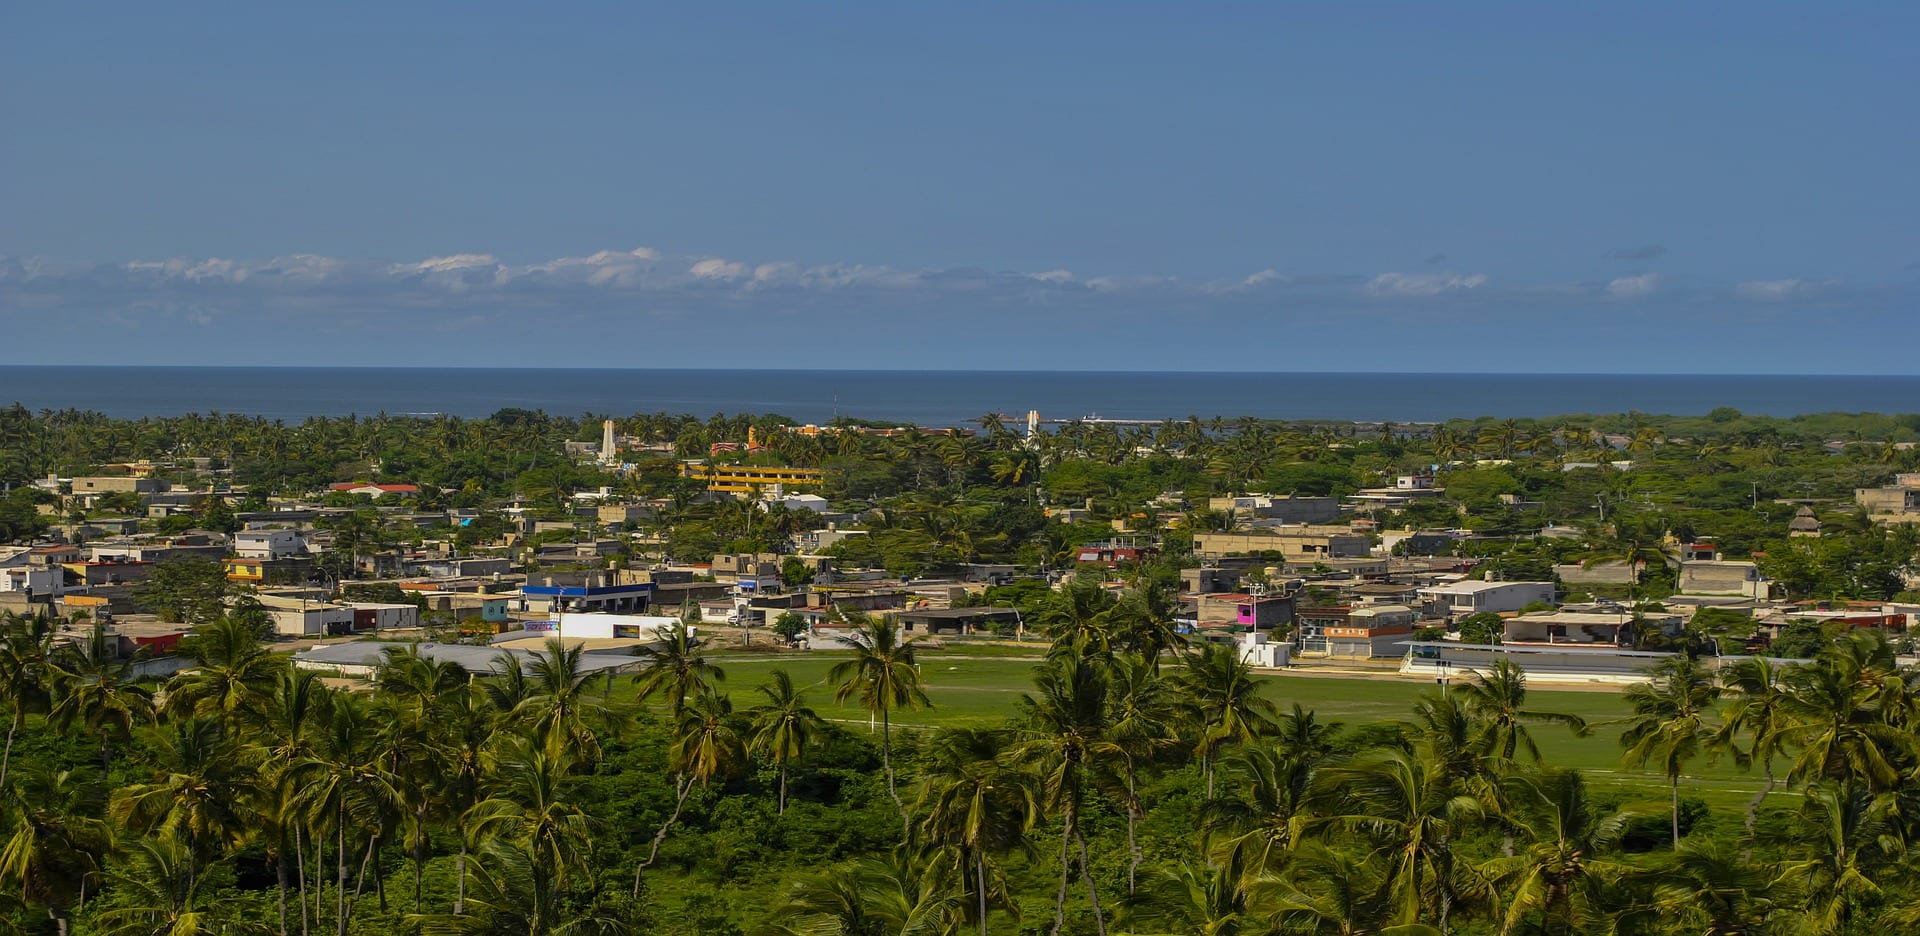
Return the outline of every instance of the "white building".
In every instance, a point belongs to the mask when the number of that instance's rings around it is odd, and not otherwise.
[[[1242,635],[1240,641],[1240,656],[1243,663],[1250,666],[1277,668],[1290,666],[1291,645],[1285,642],[1271,643],[1267,641],[1268,633],[1256,631]]]
[[[354,609],[328,603],[314,602],[305,606],[279,607],[266,607],[266,612],[273,622],[276,634],[283,637],[317,637],[350,633],[354,623]]]
[[[1472,614],[1514,612],[1537,602],[1553,603],[1556,586],[1550,582],[1497,582],[1465,580],[1449,584],[1422,588],[1417,593],[1426,601],[1426,613],[1432,617],[1463,617]]]
[[[762,499],[769,506],[776,504],[782,505],[793,511],[805,510],[817,514],[823,514],[830,511],[829,500],[816,494],[769,494]]]
[[[61,592],[64,581],[64,570],[57,566],[20,566],[0,570],[0,591],[25,592],[30,591],[35,598],[54,596]]]
[[[241,531],[235,534],[233,547],[236,557],[249,559],[272,560],[307,554],[307,545],[298,531],[273,529]]]
[[[581,612],[557,612],[547,621],[528,621],[525,628],[530,633],[552,635],[566,640],[623,639],[656,640],[660,632],[679,622],[678,617]]]
[[[1691,560],[1682,562],[1679,577],[1679,592],[1691,595],[1732,595],[1760,599],[1769,597],[1769,583],[1755,563],[1748,561],[1728,561]]]
[[[416,628],[420,626],[420,608],[413,604],[358,602],[348,602],[348,606],[354,611],[354,630],[381,630],[403,628]]]

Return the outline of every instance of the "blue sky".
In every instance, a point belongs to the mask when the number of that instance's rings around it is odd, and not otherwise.
[[[530,5],[412,3],[354,6],[9,5],[0,29],[0,328],[67,327],[58,345],[0,341],[0,363],[262,363],[1460,371],[1920,373],[1920,324],[1920,123],[1913,120],[1915,4],[1025,4]]]

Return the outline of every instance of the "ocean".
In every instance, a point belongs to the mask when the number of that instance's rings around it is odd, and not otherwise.
[[[1269,419],[1420,422],[1486,416],[1506,418],[1639,411],[1651,414],[1699,415],[1721,406],[1774,417],[1824,412],[1920,412],[1920,376],[1698,376],[1664,375],[862,371],[0,366],[0,406],[17,402],[35,410],[75,408],[127,419],[215,411],[294,421],[317,415],[432,414],[483,417],[508,406],[573,416],[585,413],[776,413],[814,424],[845,416],[940,426],[965,424],[991,411],[1022,420],[1033,409],[1049,420],[1084,417],[1146,420],[1251,416]]]

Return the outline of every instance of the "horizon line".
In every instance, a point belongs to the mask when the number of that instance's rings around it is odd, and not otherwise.
[[[1588,377],[1807,378],[1842,379],[1920,379],[1920,373],[1744,372],[1696,371],[1484,371],[1338,370],[1165,370],[1070,368],[942,368],[698,367],[598,367],[580,366],[395,364],[184,364],[34,363],[0,362],[0,369],[165,370],[450,371],[548,371],[595,373],[762,373],[884,374],[897,375],[1041,374],[1113,375],[1224,376],[1521,377],[1584,378]]]

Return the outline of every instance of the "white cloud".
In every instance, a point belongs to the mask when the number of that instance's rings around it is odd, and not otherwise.
[[[1662,277],[1654,272],[1641,275],[1615,278],[1607,284],[1606,291],[1609,295],[1619,298],[1640,298],[1651,294],[1659,288]]]
[[[1735,290],[1736,294],[1744,298],[1762,300],[1783,300],[1807,295],[1817,290],[1819,284],[1802,278],[1791,278],[1775,280],[1749,281],[1738,284]]]
[[[390,266],[389,270],[397,275],[463,272],[483,268],[491,271],[499,266],[499,261],[491,254],[456,254],[439,257],[434,257],[414,263],[398,263]]]
[[[1425,297],[1473,290],[1484,286],[1490,279],[1484,274],[1462,275],[1448,272],[1429,274],[1389,272],[1380,274],[1368,282],[1364,288],[1368,294],[1381,297]]]
[[[1039,273],[1031,274],[1032,278],[1043,282],[1056,283],[1069,283],[1074,281],[1075,277],[1070,271],[1062,269],[1057,269]]]
[[[687,271],[696,279],[738,279],[747,275],[749,269],[745,263],[714,258],[707,258],[694,263]]]

